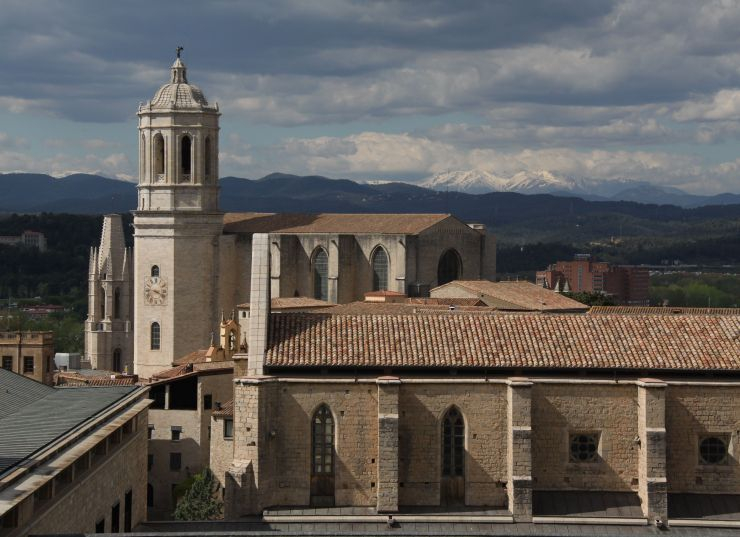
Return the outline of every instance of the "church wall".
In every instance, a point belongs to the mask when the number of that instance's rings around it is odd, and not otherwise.
[[[235,309],[236,305],[240,303],[239,280],[240,273],[237,268],[237,259],[238,251],[236,243],[237,239],[236,235],[221,235],[219,238],[217,269],[218,276],[217,283],[219,291],[219,300],[216,308],[224,311],[228,317],[229,313]],[[215,331],[218,325],[214,324],[210,329]]]
[[[209,468],[219,482],[222,488],[225,487],[225,477],[234,457],[234,438],[224,438],[224,417],[212,417],[210,423],[211,431],[209,462]],[[228,418],[233,420],[233,416]]]
[[[464,464],[466,488],[465,499],[468,506],[502,506],[506,504],[506,492],[504,486],[507,476],[506,459],[507,411],[506,384],[402,383],[399,394],[400,421],[399,426],[399,483],[399,505],[440,505],[441,452],[442,448],[442,421],[445,413],[454,404],[464,416],[466,429],[466,456]]]
[[[738,434],[740,430],[740,395],[737,387],[673,385],[669,385],[666,394],[666,415],[667,449],[666,458],[669,492],[740,493],[740,449]],[[729,440],[729,455],[727,464],[708,465],[699,463],[699,442],[704,435],[716,435]]]
[[[351,300],[363,300],[365,292],[372,291],[373,277],[371,257],[377,247],[381,247],[385,249],[388,255],[389,264],[388,283],[388,290],[405,293],[406,256],[405,248],[399,243],[405,242],[404,235],[363,234],[353,236],[356,245],[355,256],[355,290]]]
[[[277,474],[273,482],[273,500],[276,505],[308,505],[310,500],[311,450],[311,420],[316,409],[323,403],[328,405],[335,419],[335,501],[337,506],[374,506],[376,501],[374,484],[377,479],[376,459],[377,455],[377,388],[375,384],[337,383],[323,383],[319,381],[308,383],[281,383],[278,388],[276,448],[278,454]]]
[[[575,383],[534,383],[532,397],[532,460],[533,486],[535,490],[584,490],[629,491],[637,488],[639,446],[633,441],[638,434],[637,393],[635,385],[599,385]],[[569,435],[578,432],[600,434],[597,462],[570,462],[569,449]]]
[[[417,282],[428,285],[432,288],[437,286],[437,269],[440,258],[446,250],[453,248],[457,251],[462,261],[462,273],[458,279],[481,279],[481,260],[482,242],[484,238],[480,233],[457,222],[443,221],[430,229],[420,234],[418,238],[417,254],[418,258],[416,262],[417,270]]]

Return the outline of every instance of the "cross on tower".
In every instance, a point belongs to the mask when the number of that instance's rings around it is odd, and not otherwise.
[[[178,46],[176,49],[176,55],[178,59],[181,57],[181,53],[183,49],[183,47],[182,46]]]

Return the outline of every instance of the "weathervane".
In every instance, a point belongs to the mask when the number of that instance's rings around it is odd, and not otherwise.
[[[176,49],[176,55],[178,59],[181,57],[181,53],[183,49],[183,47],[182,46],[178,46]]]

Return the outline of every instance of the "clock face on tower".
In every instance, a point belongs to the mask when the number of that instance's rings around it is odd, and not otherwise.
[[[157,276],[147,277],[145,281],[144,296],[147,303],[151,305],[161,305],[165,303],[167,294],[167,285],[166,280]]]

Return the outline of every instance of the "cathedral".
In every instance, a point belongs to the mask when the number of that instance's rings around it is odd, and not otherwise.
[[[740,315],[703,309],[693,312],[647,308],[631,313],[560,310],[545,313],[546,300],[524,312],[501,308],[398,308],[381,303],[375,311],[274,311],[272,298],[301,296],[326,304],[353,302],[372,290],[386,296],[438,294],[449,300],[452,289],[495,277],[495,241],[482,225],[465,223],[450,215],[224,214],[218,210],[218,109],[189,81],[179,56],[172,67],[171,81],[139,108],[140,173],[133,253],[124,248],[119,218],[106,216],[100,247],[91,252],[87,354],[94,366],[119,368],[133,363],[134,372],[149,379],[179,360],[153,389],[160,437],[149,437],[170,455],[170,473],[181,470],[179,446],[197,437],[209,450],[199,452],[219,481],[227,520],[252,515],[279,517],[296,511],[344,515],[337,508],[400,520],[415,513],[484,513],[500,522],[664,525],[733,524],[740,515]],[[197,368],[187,355],[206,361],[200,365],[228,369],[226,387],[191,389],[194,427],[183,426],[177,405],[178,382],[196,384]],[[221,327],[223,363],[208,362],[213,335]],[[150,471],[151,495],[166,496],[178,483],[154,480]],[[466,289],[464,301],[492,300],[491,292]],[[221,312],[239,306],[240,317],[226,322]]]
[[[139,106],[139,180],[133,252],[124,248],[119,218],[106,216],[101,245],[91,253],[89,281],[89,309],[86,327],[86,358],[94,368],[130,371],[147,378],[171,365],[175,359],[208,345],[224,311],[232,311],[238,304],[249,302],[252,234],[268,233],[272,259],[270,281],[272,297],[309,297],[333,303],[345,303],[361,299],[367,291],[387,290],[425,297],[431,288],[458,279],[495,279],[495,239],[482,224],[467,224],[449,214],[311,214],[222,213],[219,209],[219,105],[209,103],[200,88],[188,82],[186,66],[178,55],[171,69],[170,81],[159,89],[151,100]]]

